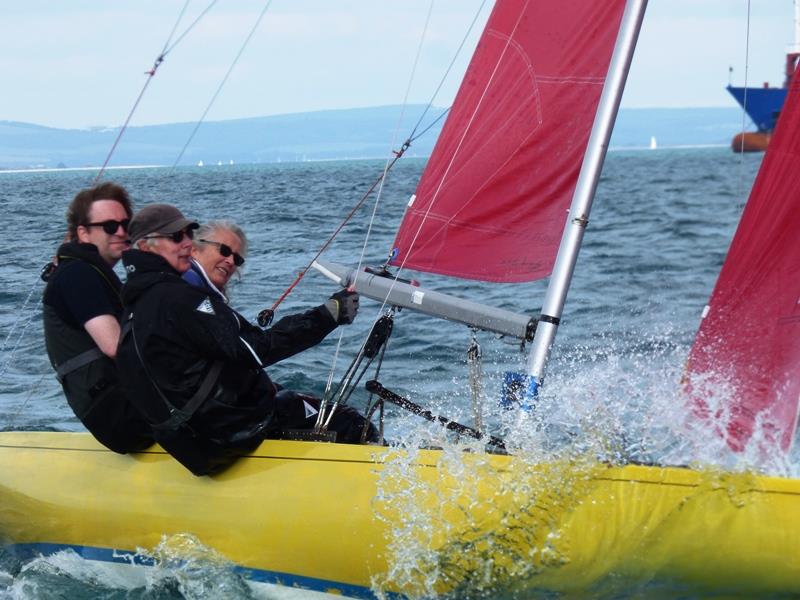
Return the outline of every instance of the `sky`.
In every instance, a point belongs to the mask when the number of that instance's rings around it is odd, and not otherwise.
[[[332,109],[429,102],[476,13],[479,22],[434,103],[438,106],[449,106],[493,1],[473,0],[273,0],[208,114],[207,121]],[[161,52],[185,4],[184,0],[0,0],[0,119],[64,128],[115,126],[123,123],[147,79],[145,73]],[[794,41],[793,0],[650,0],[622,104],[624,108],[663,107],[735,107],[724,88],[731,78],[735,86],[745,83],[745,64],[749,85],[782,85],[784,53]],[[201,117],[268,0],[217,0],[208,13],[168,52],[134,114],[131,125],[197,121]],[[190,1],[172,41],[179,37],[212,0]],[[749,46],[747,42],[748,2],[750,6]]]

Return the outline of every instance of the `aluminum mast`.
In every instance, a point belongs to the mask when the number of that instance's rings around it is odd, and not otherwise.
[[[544,301],[541,314],[528,360],[529,392],[535,393],[543,382],[545,367],[561,316],[600,175],[635,47],[648,0],[628,0],[622,17],[622,21],[582,165],[574,193],[566,227],[564,231]]]

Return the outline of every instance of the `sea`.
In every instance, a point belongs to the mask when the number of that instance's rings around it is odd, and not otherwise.
[[[762,159],[759,154],[735,155],[725,147],[611,151],[608,155],[547,372],[540,410],[551,425],[555,441],[575,439],[590,426],[606,440],[603,448],[617,460],[716,463],[735,468],[748,458],[724,456],[692,441],[685,410],[679,399],[679,384],[685,359]],[[154,202],[173,203],[195,220],[230,219],[241,225],[250,241],[247,262],[231,286],[231,306],[250,319],[275,303],[381,175],[386,163],[380,160],[110,169],[102,177],[126,186],[138,208]],[[60,170],[45,172],[0,172],[0,211],[5,230],[0,248],[0,428],[18,430],[80,431],[82,427],[68,407],[47,359],[42,335],[40,270],[52,257],[65,232],[65,208],[77,191],[92,184],[97,170]],[[483,402],[475,415],[467,353],[474,334],[466,327],[404,310],[398,313],[380,370],[380,382],[433,412],[470,425],[479,417],[487,428],[509,433],[498,404],[505,372],[524,370],[527,347],[485,332],[474,336],[481,349]],[[215,569],[191,571],[208,585],[188,586],[179,566],[141,587],[131,587],[112,577],[99,575],[78,557],[57,561],[39,557],[23,563],[0,553],[0,598],[144,598],[249,597],[244,587],[213,588],[220,575]],[[424,159],[401,159],[325,251],[322,258],[351,265],[382,265],[391,250],[394,234],[425,163]],[[287,387],[323,394],[329,381],[337,383],[380,312],[378,303],[363,298],[356,323],[339,329],[319,346],[268,368],[271,376]],[[547,281],[522,284],[485,284],[410,273],[424,287],[532,316],[539,312]],[[278,307],[278,317],[323,303],[337,287],[312,269]],[[389,408],[386,415],[386,437],[394,441],[415,437],[417,428],[433,427],[423,420]],[[800,476],[797,454],[766,468],[774,475]],[[368,396],[360,390],[351,401],[360,408]]]

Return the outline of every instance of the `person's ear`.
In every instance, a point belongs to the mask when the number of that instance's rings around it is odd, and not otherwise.
[[[76,229],[76,241],[83,243],[89,243],[89,229],[83,225],[79,225]]]

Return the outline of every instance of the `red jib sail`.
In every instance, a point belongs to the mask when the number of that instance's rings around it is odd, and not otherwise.
[[[624,0],[561,0],[554,2],[499,0],[493,10],[444,127],[395,240],[392,265],[471,279],[501,282],[533,281],[551,273],[625,6]]]
[[[689,358],[688,373],[695,413],[713,421],[732,449],[741,451],[757,432],[762,444],[778,444],[785,450],[789,449],[797,423],[800,394],[800,80],[796,75],[789,91],[775,132],[770,143],[702,322]]]

